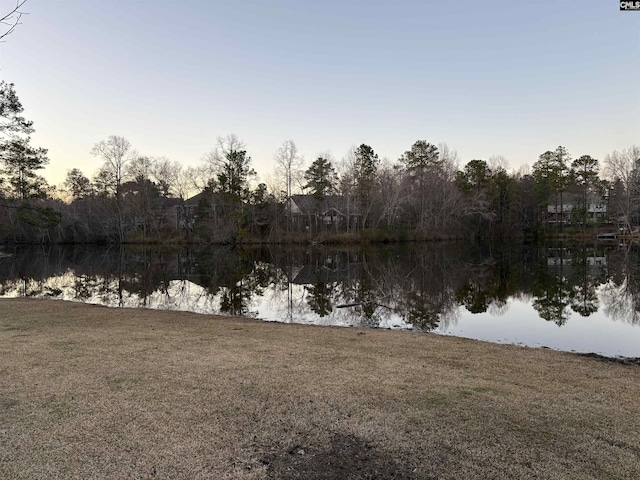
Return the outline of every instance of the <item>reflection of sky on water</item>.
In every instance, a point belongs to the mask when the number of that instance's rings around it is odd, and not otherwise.
[[[283,298],[270,299],[263,297],[257,300],[256,306],[259,312],[258,318],[269,321],[334,326],[361,326],[366,321],[359,307],[334,308],[325,316],[321,317],[309,309],[306,302],[308,293],[306,285],[292,285],[293,307],[291,313],[287,305],[286,291]],[[411,327],[399,315],[392,312],[386,312],[382,313],[376,312],[379,319],[379,328],[392,329],[407,329]]]
[[[214,249],[160,253],[152,251],[108,250],[97,256],[94,250],[61,249],[28,251],[0,261],[0,297],[54,298],[117,307],[190,311],[205,314],[239,314],[269,321],[322,325],[421,330],[488,341],[617,356],[640,357],[640,251],[603,250],[594,256],[589,249],[575,249],[572,262],[567,261],[568,249],[515,248],[504,253],[482,253],[462,249],[463,245],[397,246],[366,250],[314,249],[246,250]],[[561,251],[563,261],[549,263],[549,254]],[[599,263],[590,262],[590,258],[601,258]]]
[[[552,322],[542,320],[531,304],[531,298],[511,298],[505,307],[473,315],[462,306],[442,319],[440,326],[433,332],[499,343],[523,345],[533,347],[547,347],[565,351],[592,352],[611,356],[640,357],[640,329],[637,325],[620,320],[614,322],[601,310],[587,317],[571,312],[568,321],[561,327]],[[20,282],[4,292],[4,298],[19,297],[34,291],[45,292],[34,296],[41,298],[52,297],[54,291],[56,299],[127,308],[151,308],[211,314],[220,313],[220,295],[211,295],[201,286],[187,280],[175,280],[170,282],[162,292],[156,291],[144,298],[125,291],[118,296],[117,280],[100,279],[97,283],[103,285],[105,293],[94,293],[82,299],[77,298],[75,286],[77,278],[71,270],[63,275],[52,277],[43,282]],[[269,321],[335,326],[360,326],[365,322],[358,307],[335,308],[323,318],[309,310],[307,303],[308,292],[306,285],[291,285],[291,302],[288,291],[274,288],[265,289],[262,295],[254,295],[248,307],[248,315]],[[404,329],[411,328],[400,315],[380,307],[377,311],[380,328]],[[598,293],[601,300],[603,295],[601,286]]]
[[[542,321],[530,302],[511,298],[507,315],[495,316],[488,312],[477,314],[471,314],[464,307],[460,307],[459,320],[454,324],[434,330],[438,333],[499,343],[523,345],[533,347],[548,347],[553,349],[586,353],[596,353],[609,356],[632,357],[640,357],[640,328],[636,325],[622,321],[613,321],[601,310],[587,317],[571,312],[568,321],[561,327],[552,322]]]
[[[156,291],[144,298],[125,291],[118,295],[118,280],[99,279],[96,283],[102,285],[107,293],[93,293],[83,298],[78,298],[75,286],[78,278],[71,270],[62,275],[51,277],[42,282],[29,281],[16,283],[12,288],[4,290],[2,298],[14,298],[28,296],[35,298],[49,298],[123,308],[145,308],[182,311],[189,311],[202,314],[222,314],[220,306],[221,302],[220,295],[211,295],[201,286],[188,280],[175,280],[170,282],[164,291]],[[307,285],[291,285],[291,303],[288,298],[288,292],[274,288],[265,289],[262,295],[255,294],[249,303],[247,316],[258,318],[267,321],[333,326],[358,326],[363,325],[359,307],[335,308],[327,315],[322,317],[309,310],[307,303]],[[381,328],[406,329],[411,327],[398,314],[387,312],[379,316]],[[44,293],[32,295],[36,291]]]

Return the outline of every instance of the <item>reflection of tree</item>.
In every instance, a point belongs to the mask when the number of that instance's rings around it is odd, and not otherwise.
[[[560,251],[571,251],[571,262],[550,260],[537,254],[535,248],[515,246],[483,246],[461,243],[429,243],[360,248],[340,247],[239,248],[210,246],[197,249],[171,250],[149,248],[43,247],[16,251],[14,256],[0,259],[0,294],[46,296],[104,303],[113,306],[145,306],[250,315],[255,313],[255,303],[269,301],[270,314],[281,320],[310,319],[319,323],[370,326],[408,324],[423,330],[441,329],[456,318],[462,304],[470,313],[503,310],[511,297],[534,295],[533,304],[542,318],[561,324],[567,321],[570,309],[586,316],[597,310],[599,293],[610,316],[640,322],[640,266],[636,249],[609,255],[611,276],[600,266],[594,266],[594,259],[604,259],[605,253],[577,245]],[[338,309],[333,307],[343,304],[358,306]]]
[[[618,285],[612,282],[607,283],[602,290],[602,300],[605,307],[605,313],[615,320],[622,320],[632,324],[640,324],[640,296],[629,288],[629,283],[626,279],[622,284]]]
[[[220,259],[211,271],[217,270],[218,275],[215,279],[208,277],[217,288],[216,292],[220,294],[220,311],[234,315],[255,315],[249,309],[249,305],[254,295],[261,296],[266,288],[274,282],[274,270],[269,262],[262,261],[260,253],[243,250],[233,255],[226,254],[227,260]],[[220,264],[224,264],[224,268],[220,268]]]
[[[493,252],[489,258],[472,244],[420,244],[412,246],[402,245],[360,251],[320,248],[309,249],[300,255],[291,250],[287,251],[287,258],[300,263],[294,268],[284,262],[279,263],[283,257],[276,255],[276,263],[280,265],[279,270],[296,272],[288,276],[295,283],[304,285],[307,293],[306,305],[320,317],[348,318],[351,325],[378,326],[386,320],[392,325],[401,319],[420,329],[431,330],[457,318],[457,306],[466,302],[471,311],[486,311],[491,305],[501,310],[518,288],[518,278],[527,277],[510,266],[521,259],[515,250]],[[349,308],[330,311],[326,306],[327,287],[330,291],[330,299],[335,304],[354,305]]]
[[[600,258],[601,253],[593,249],[589,249],[584,245],[576,245],[572,250],[572,258],[571,262],[572,270],[571,280],[573,284],[571,295],[571,309],[583,317],[587,317],[598,311],[599,305],[599,301],[596,289],[596,283],[603,283],[605,279],[599,274],[602,270],[592,268],[589,263],[590,257],[594,262],[596,258]]]
[[[480,286],[467,283],[456,292],[456,300],[466,308],[470,313],[482,313],[487,311],[491,299],[487,290],[480,288]]]
[[[534,308],[543,319],[554,322],[559,326],[564,325],[569,317],[568,307],[571,301],[570,298],[572,292],[566,278],[562,273],[562,264],[560,264],[558,271],[550,271],[546,266],[538,271],[533,286],[533,293],[535,297],[532,304]]]
[[[588,316],[598,311],[599,305],[597,286],[601,285],[607,281],[607,273],[605,269],[607,262],[605,253],[601,249],[583,244],[570,244],[548,249],[546,259],[538,264],[532,289],[534,296],[533,305],[541,317],[549,321],[553,321],[559,325],[563,325],[568,320],[570,313],[569,308],[584,317]]]
[[[584,284],[580,285],[574,286],[571,295],[571,309],[582,316],[587,317],[598,311],[599,305],[599,301],[594,284]]]
[[[637,246],[630,246],[616,252],[610,256],[613,273],[602,289],[601,295],[606,314],[615,320],[621,320],[633,324],[640,324],[640,252]]]
[[[249,313],[248,304],[251,298],[252,292],[251,288],[243,282],[239,282],[239,283],[230,287],[222,287],[220,291],[220,311],[232,315],[246,315]]]
[[[96,275],[89,276],[85,275],[80,275],[76,277],[75,276],[74,289],[75,298],[82,300],[88,300],[93,294],[96,288],[100,281]]]
[[[406,298],[406,317],[408,322],[420,329],[429,331],[438,327],[439,322],[440,306],[434,303],[430,297],[418,292],[410,292]]]
[[[355,298],[356,302],[359,302],[361,306],[360,311],[360,326],[375,327],[379,326],[380,321],[376,313],[379,308],[378,303],[380,300],[380,294],[373,289],[371,276],[363,272],[356,287]]]
[[[464,264],[462,259],[469,253],[462,250],[461,255],[446,255],[448,247],[444,246],[442,250],[431,247],[425,247],[417,248],[411,252],[407,266],[412,267],[405,279],[401,284],[405,293],[401,298],[397,308],[404,313],[405,319],[415,327],[424,330],[432,330],[438,327],[443,317],[450,318],[458,305],[454,293],[463,283],[466,275],[463,269]]]
[[[307,288],[308,295],[307,302],[310,309],[321,317],[327,316],[332,310],[331,294],[332,292],[331,286],[327,283],[320,281]]]
[[[531,267],[536,264],[537,257],[533,254],[535,250],[523,246],[516,248],[512,245],[500,245],[489,247],[487,252],[481,253],[481,262],[468,269],[468,281],[467,286],[458,292],[460,302],[472,313],[482,313],[487,311],[496,316],[502,315],[507,311],[510,298],[516,295],[520,292],[529,290],[531,281]]]
[[[546,294],[548,295],[536,298],[533,300],[533,307],[543,319],[554,322],[559,326],[565,325],[569,317],[569,313],[566,308],[568,304],[563,302],[563,295]]]

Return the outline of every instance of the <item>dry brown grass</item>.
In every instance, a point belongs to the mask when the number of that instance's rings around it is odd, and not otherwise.
[[[279,324],[166,311],[116,310],[73,303],[21,299],[0,301],[0,478],[306,478],[441,478],[640,479],[640,368],[546,350],[497,345],[427,334]]]

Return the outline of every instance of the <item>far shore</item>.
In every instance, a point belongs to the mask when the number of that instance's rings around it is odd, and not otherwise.
[[[157,236],[129,235],[121,241],[105,238],[79,242],[52,242],[53,245],[112,245],[176,247],[219,245],[249,246],[270,245],[328,245],[357,246],[374,244],[473,241],[515,241],[520,242],[552,240],[589,242],[598,240],[598,235],[605,233],[615,233],[617,239],[628,240],[638,240],[640,236],[636,233],[623,235],[618,233],[618,227],[611,225],[590,225],[586,229],[579,226],[570,226],[541,228],[525,232],[506,232],[481,238],[476,235],[447,234],[440,232],[421,232],[410,230],[391,232],[385,230],[367,229],[356,232],[348,232],[283,233],[272,238],[260,238],[249,236],[238,237],[234,236],[222,239],[203,238],[196,235],[184,236],[175,231],[169,231]],[[42,239],[38,239],[33,242],[17,242],[4,238],[4,245],[14,246],[42,245]]]
[[[640,478],[640,366],[545,349],[536,349],[413,332],[271,323],[248,319],[170,311],[117,309],[62,301],[27,299],[0,299],[0,478],[78,478],[329,479],[334,478],[459,479]]]

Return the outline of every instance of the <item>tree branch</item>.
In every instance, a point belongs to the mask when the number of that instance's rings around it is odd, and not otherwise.
[[[16,5],[13,9],[0,18],[0,23],[9,27],[8,30],[1,34],[0,35],[0,42],[5,37],[11,34],[20,23],[21,17],[27,13],[21,12],[20,9],[26,2],[28,0],[17,0]]]

